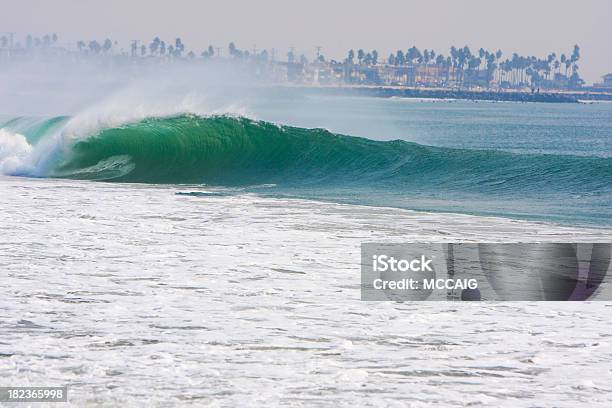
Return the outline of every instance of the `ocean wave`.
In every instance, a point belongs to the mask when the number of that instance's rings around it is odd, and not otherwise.
[[[608,158],[559,155],[529,155],[487,150],[470,150],[435,147],[402,141],[379,141],[336,134],[323,129],[307,129],[281,125],[239,117],[221,116],[206,117],[185,114],[171,117],[153,117],[135,122],[97,130],[83,137],[67,139],[53,162],[42,176],[152,183],[198,183],[214,185],[308,185],[378,186],[388,188],[404,188],[425,189],[444,187],[464,190],[489,191],[534,189],[561,190],[592,194],[609,187],[612,176],[612,159]],[[14,129],[17,122],[26,136],[3,131],[0,139],[5,165],[4,173],[14,170],[32,153],[32,144],[42,144],[45,132],[57,131],[57,124],[67,122],[66,117],[26,122],[16,120],[4,126]]]
[[[452,149],[428,146],[402,141],[378,141],[336,134],[323,129],[305,129],[244,118],[221,116],[204,117],[193,115],[180,115],[172,117],[157,117],[101,130],[87,137],[75,140],[63,157],[49,172],[50,176],[87,178],[132,182],[159,183],[199,183],[213,185],[256,185],[260,184],[315,186],[319,185],[376,186],[387,188],[435,189],[441,187],[474,191],[536,190],[541,189],[593,194],[609,186],[612,175],[612,159],[608,158],[555,155],[523,155],[497,151]],[[108,162],[114,163],[113,168],[121,167],[121,171],[109,171]]]

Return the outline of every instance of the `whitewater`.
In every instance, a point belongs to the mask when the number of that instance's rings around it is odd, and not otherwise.
[[[610,242],[610,230],[567,227],[497,218],[413,212],[404,210],[237,194],[191,185],[132,184],[1,176],[0,208],[3,212],[0,235],[0,258],[4,279],[0,292],[0,385],[68,385],[70,406],[168,406],[173,404],[223,406],[285,405],[290,406],[463,406],[467,403],[488,406],[531,407],[545,401],[562,408],[585,404],[604,407],[612,403],[610,360],[612,349],[609,303],[523,303],[360,302],[360,244],[365,241],[394,242],[426,241],[475,242],[543,241],[548,242]]]

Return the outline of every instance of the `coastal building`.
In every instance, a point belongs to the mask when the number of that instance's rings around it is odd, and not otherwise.
[[[602,77],[603,81],[602,83],[598,83],[594,84],[593,89],[596,90],[612,91],[612,73],[605,75]]]

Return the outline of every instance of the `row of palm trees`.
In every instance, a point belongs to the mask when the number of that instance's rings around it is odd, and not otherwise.
[[[534,56],[522,56],[516,53],[507,59],[502,59],[504,54],[501,50],[491,51],[481,48],[474,54],[468,46],[460,48],[452,46],[447,56],[428,49],[422,51],[414,46],[405,51],[401,50],[391,53],[382,65],[393,67],[405,67],[420,68],[420,72],[426,72],[422,76],[435,82],[448,82],[452,79],[456,83],[460,85],[490,85],[492,81],[510,86],[527,86],[538,87],[544,85],[546,81],[561,80],[577,82],[581,81],[578,73],[579,67],[577,63],[580,58],[580,47],[575,45],[570,55],[551,53],[545,58],[538,58]],[[376,50],[367,53],[362,49],[355,51],[351,48],[343,62],[346,66],[375,66],[381,64]]]
[[[195,51],[185,51],[185,45],[181,38],[176,38],[172,41],[166,41],[156,36],[148,45],[136,39],[130,43],[129,55],[133,57],[142,57],[146,56],[183,58],[197,58]],[[41,37],[26,36],[24,46],[19,42],[13,44],[13,35],[3,34],[0,38],[0,49],[23,50],[35,50],[58,49],[58,34],[47,34]],[[120,54],[126,52],[118,47],[118,42],[107,38],[103,41],[93,40],[88,41],[80,40],[73,44],[78,52],[95,55],[100,54]],[[268,59],[269,55],[267,49],[256,53],[238,49],[233,42],[228,45],[229,56],[239,58],[249,58]],[[210,58],[221,54],[221,50],[210,45],[198,55],[203,58]]]
[[[364,68],[377,69],[408,67],[420,73],[410,79],[416,82],[426,84],[447,85],[451,83],[461,86],[488,86],[493,82],[507,86],[525,86],[540,87],[555,81],[580,82],[579,72],[580,47],[576,44],[571,53],[558,55],[553,52],[542,58],[531,56],[523,56],[516,53],[504,59],[502,50],[491,51],[481,48],[475,53],[468,47],[451,47],[447,55],[428,49],[420,50],[415,46],[390,54],[386,60],[381,58],[377,50],[367,52],[362,49],[348,51],[346,58],[342,61],[326,60],[324,56],[317,51],[317,55],[313,62],[317,64],[327,64],[350,73]],[[130,55],[134,57],[197,58],[198,56],[206,59],[220,56],[223,51],[210,45],[198,55],[191,51],[186,52],[185,44],[180,37],[168,42],[156,36],[147,44],[137,41],[131,41]],[[116,53],[118,44],[107,37],[104,41],[91,40],[87,42],[82,40],[76,42],[76,48],[80,53],[108,55]],[[226,55],[231,58],[253,60],[260,62],[268,62],[274,60],[274,51],[256,50],[249,51],[238,48],[232,41],[228,46]],[[25,49],[44,49],[57,47],[58,38],[57,34],[47,34],[40,37],[29,35],[25,38]],[[287,55],[287,64],[307,66],[310,61],[303,55],[297,57],[292,48]],[[14,47],[12,36],[2,35],[0,39],[0,48]],[[368,76],[370,81],[381,81],[381,75]]]
[[[47,48],[53,46],[58,42],[58,38],[57,34],[53,33],[54,34],[46,34],[40,37],[35,37],[29,34],[25,37],[25,47],[29,49],[34,48]],[[3,34],[0,38],[0,48],[4,48],[15,47],[13,43],[13,36],[14,32],[9,34]],[[17,48],[21,48],[21,43],[17,44]]]
[[[181,38],[176,38],[174,42],[167,43],[156,36],[151,43],[147,46],[137,41],[132,41],[131,46],[131,56],[138,56],[153,55],[162,56],[174,56],[181,57],[185,49]],[[26,50],[43,50],[51,48],[58,48],[57,44],[59,38],[57,34],[46,34],[40,37],[35,37],[29,34],[25,38],[25,44],[23,45],[19,42],[13,44],[13,37],[11,32],[10,36],[5,34],[0,37],[0,49]],[[107,38],[103,41],[93,40],[88,41],[80,40],[73,44],[79,52],[93,54],[111,54],[118,47],[118,42]]]

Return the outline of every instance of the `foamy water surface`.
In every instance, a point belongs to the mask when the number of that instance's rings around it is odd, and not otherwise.
[[[154,186],[0,177],[0,265],[5,280],[0,288],[0,386],[37,386],[68,385],[70,406],[168,406],[176,404],[215,406],[496,406],[519,407],[548,406],[574,407],[579,405],[609,407],[612,403],[612,309],[609,303],[401,303],[360,301],[360,244],[365,241],[397,242],[420,241],[611,241],[610,230],[572,228],[494,218],[422,213],[392,209],[266,198],[250,194],[205,194],[212,191],[192,186]]]

